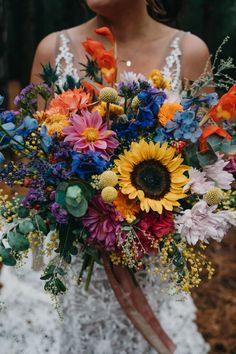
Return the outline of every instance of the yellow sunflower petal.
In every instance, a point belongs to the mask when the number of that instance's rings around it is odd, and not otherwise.
[[[162,198],[160,201],[163,206],[166,210],[171,211],[173,210],[173,204],[172,202],[167,200],[168,199]]]
[[[143,199],[140,204],[141,210],[146,211],[148,213],[150,211],[150,207],[148,201],[148,199]]]

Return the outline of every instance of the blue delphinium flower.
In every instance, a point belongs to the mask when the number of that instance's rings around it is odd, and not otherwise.
[[[10,111],[5,111],[1,113],[0,114],[0,122],[3,124],[12,122],[10,123],[14,123],[15,120],[15,116],[14,112]]]
[[[133,122],[120,123],[120,122],[112,125],[112,131],[113,129],[116,133],[119,139],[123,139],[132,140],[137,138],[138,136],[138,129],[137,125],[135,126],[133,126]]]
[[[156,122],[156,116],[161,106],[166,98],[166,94],[162,91],[160,91],[154,88],[149,89],[145,91],[141,91],[138,95],[138,99],[142,102],[139,106],[139,108],[136,120],[133,125],[139,126],[137,127],[143,129],[153,127],[153,126]]]
[[[186,111],[182,112],[176,112],[172,121],[168,121],[166,124],[165,128],[167,133],[173,132],[172,133],[173,135],[176,140],[189,140],[193,143],[195,143],[201,135],[202,131],[198,123],[195,119],[195,113],[192,111]]]
[[[185,99],[184,98],[181,102],[181,104],[185,110],[190,108],[192,105],[196,104],[205,103],[208,107],[212,107],[218,103],[218,94],[214,92],[215,93],[211,93],[205,96],[200,98],[201,97],[197,97]]]
[[[47,153],[52,144],[52,138],[53,137],[49,136],[47,128],[44,124],[41,128],[40,133],[40,140],[43,151],[45,151]]]
[[[3,162],[5,161],[5,159],[4,155],[0,152],[0,165],[4,163]]]
[[[153,138],[153,141],[156,143],[160,142],[160,144],[162,144],[166,142],[170,136],[165,129],[165,128],[160,127],[162,128],[157,128],[156,130],[156,134]]]
[[[92,176],[94,174],[99,174],[103,172],[107,167],[108,163],[99,156],[102,155],[98,152],[89,151],[89,152],[85,154],[74,152],[72,152],[72,171],[82,178],[85,179]]]
[[[0,132],[0,145],[1,147],[5,147],[10,143],[11,139],[11,137],[14,137],[15,133],[15,124],[11,122],[9,122],[7,123],[1,124],[2,131],[1,129]]]
[[[38,121],[35,119],[29,116],[25,116],[23,120],[19,127],[17,127],[16,131],[18,135],[22,135],[23,137],[27,137],[30,133],[38,128]]]

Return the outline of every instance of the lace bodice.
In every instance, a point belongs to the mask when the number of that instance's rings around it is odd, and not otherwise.
[[[73,46],[70,38],[66,31],[64,31],[58,34],[58,52],[55,61],[57,68],[57,73],[60,77],[58,83],[61,88],[66,80],[66,75],[70,75],[77,79],[79,79],[78,65],[76,65],[76,55],[73,49]],[[166,57],[164,61],[164,65],[161,69],[163,74],[167,79],[171,78],[172,91],[176,92],[180,92],[182,87],[181,72],[181,58],[182,54],[181,49],[181,39],[185,33],[178,30],[174,37],[171,41],[169,47],[169,53]]]

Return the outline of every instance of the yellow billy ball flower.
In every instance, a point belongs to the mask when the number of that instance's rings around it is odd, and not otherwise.
[[[223,192],[220,188],[214,187],[215,188],[211,188],[204,196],[204,198],[208,205],[216,205],[220,203],[224,198]]]
[[[114,187],[108,186],[109,187],[105,187],[102,191],[101,196],[104,202],[110,203],[114,201],[117,197],[118,193],[116,189]]]
[[[101,174],[99,182],[99,187],[102,189],[109,186],[111,187],[115,187],[118,182],[118,178],[116,174],[112,171],[106,171]]]
[[[116,90],[110,87],[103,87],[105,88],[101,89],[99,96],[100,101],[102,101],[108,103],[116,103],[116,102],[118,98],[118,94]]]

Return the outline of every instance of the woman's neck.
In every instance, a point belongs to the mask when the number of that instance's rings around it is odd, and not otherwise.
[[[103,26],[107,26],[111,29],[115,36],[116,40],[120,43],[124,43],[132,41],[136,39],[140,40],[144,40],[147,38],[156,36],[157,33],[153,33],[154,26],[156,31],[157,22],[150,18],[147,12],[146,6],[144,1],[137,1],[136,6],[131,8],[127,7],[125,10],[110,14],[107,14],[105,18],[105,16],[97,15],[95,19],[94,18],[96,28]]]

